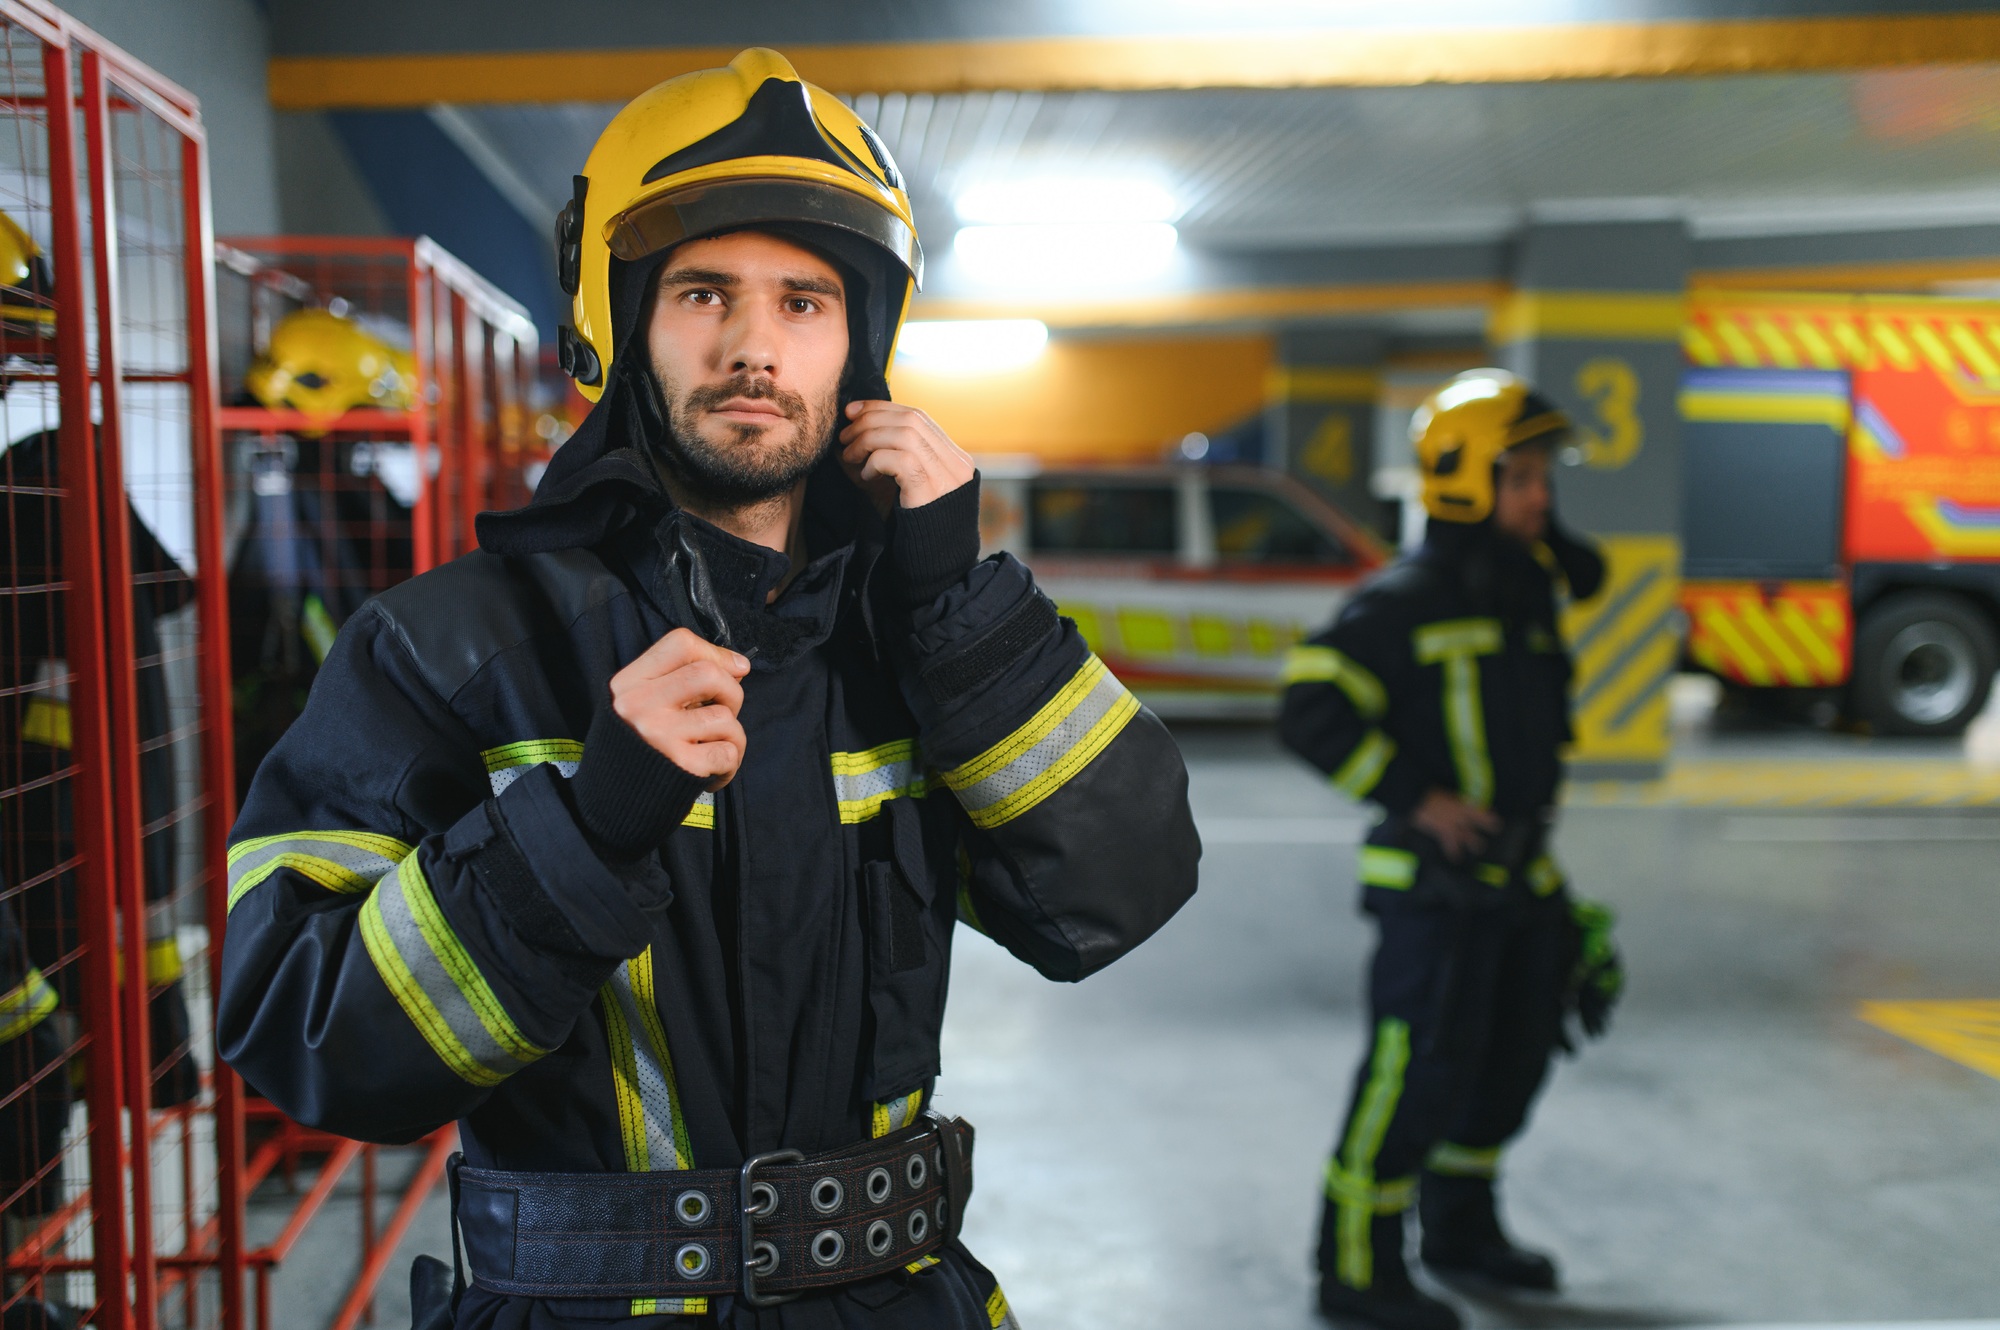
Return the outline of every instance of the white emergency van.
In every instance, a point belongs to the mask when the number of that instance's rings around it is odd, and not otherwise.
[[[1380,540],[1295,480],[1266,469],[1227,466],[1043,467],[1026,460],[982,458],[982,540],[987,550],[1008,549],[1032,568],[1039,583],[1115,673],[1163,717],[1217,719],[1268,716],[1275,712],[1280,667],[1287,647],[1325,626],[1359,581],[1392,556]]]

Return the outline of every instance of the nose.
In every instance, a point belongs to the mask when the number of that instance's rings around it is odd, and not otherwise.
[[[722,348],[723,358],[728,374],[778,376],[781,362],[781,337],[777,319],[773,313],[747,303],[732,310],[727,321]]]

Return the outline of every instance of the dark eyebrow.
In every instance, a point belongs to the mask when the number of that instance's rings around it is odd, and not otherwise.
[[[740,283],[739,276],[718,270],[695,268],[680,268],[663,273],[659,279],[659,286],[694,285],[724,287],[734,287]]]
[[[787,291],[817,294],[844,301],[844,291],[841,283],[828,278],[804,276],[795,276],[782,279],[782,284]]]

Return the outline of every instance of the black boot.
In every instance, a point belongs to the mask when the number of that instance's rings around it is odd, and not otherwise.
[[[1445,1175],[1426,1171],[1421,1176],[1419,1203],[1422,1260],[1427,1267],[1441,1275],[1472,1278],[1513,1291],[1554,1292],[1558,1286],[1557,1270],[1551,1257],[1515,1246],[1498,1221],[1494,1181],[1488,1178]]]
[[[1404,1257],[1405,1231],[1403,1212],[1370,1217],[1366,1257],[1351,1252],[1347,1261],[1340,1260],[1337,1207],[1328,1204],[1323,1219],[1319,1308],[1322,1316],[1338,1324],[1378,1330],[1460,1330],[1461,1321],[1453,1307],[1418,1290],[1411,1281]]]

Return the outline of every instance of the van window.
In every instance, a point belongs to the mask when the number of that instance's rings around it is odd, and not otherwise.
[[[1035,553],[1171,556],[1177,553],[1177,495],[1171,487],[1052,481],[1035,483],[1031,491],[1030,544]]]
[[[1227,564],[1345,564],[1352,561],[1347,550],[1292,506],[1274,494],[1259,489],[1215,487],[1209,491],[1217,561]]]

